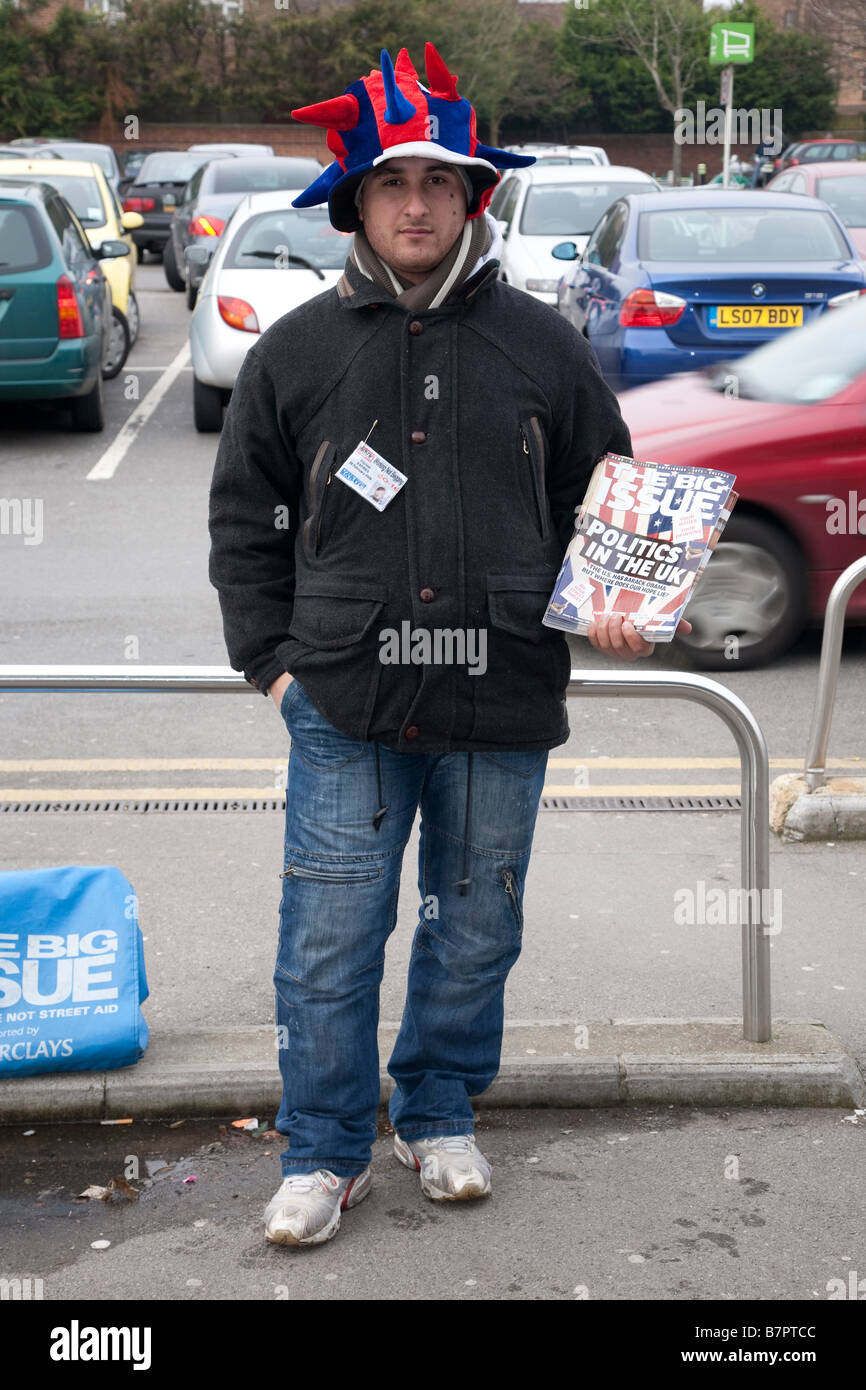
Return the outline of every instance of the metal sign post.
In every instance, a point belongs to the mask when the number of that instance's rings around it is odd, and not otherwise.
[[[754,23],[718,23],[711,26],[709,60],[711,64],[725,64],[721,74],[720,102],[725,109],[723,172],[723,187],[727,189],[729,185],[734,75],[732,64],[753,62],[754,56]]]

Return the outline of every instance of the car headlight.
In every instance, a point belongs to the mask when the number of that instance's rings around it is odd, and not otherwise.
[[[527,279],[525,283],[527,291],[550,293],[557,293],[558,283],[558,279]]]

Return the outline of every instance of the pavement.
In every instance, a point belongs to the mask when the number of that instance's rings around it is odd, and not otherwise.
[[[525,891],[524,952],[508,979],[503,1064],[499,1077],[476,1103],[480,1106],[613,1106],[626,1104],[864,1106],[866,939],[863,930],[866,866],[856,843],[771,843],[773,1037],[767,1044],[744,1043],[741,1025],[741,930],[733,908],[725,921],[701,923],[693,907],[714,888],[731,904],[739,884],[739,815],[735,812],[542,812]],[[5,820],[0,868],[28,868],[46,863],[115,863],[127,874],[138,896],[151,997],[143,1007],[152,1033],[148,1051],[137,1066],[106,1073],[63,1073],[0,1082],[0,1122],[274,1114],[280,1093],[273,1028],[271,975],[277,934],[283,823],[278,812],[39,815],[20,812]],[[416,915],[417,822],[405,855],[399,918],[389,943],[381,995],[382,1100],[391,1086],[384,1068],[402,1011],[405,978]]]

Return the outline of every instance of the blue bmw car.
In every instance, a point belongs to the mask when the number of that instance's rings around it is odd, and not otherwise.
[[[625,195],[612,204],[595,227],[581,258],[570,241],[553,249],[556,259],[575,262],[558,283],[557,308],[590,340],[608,383],[617,391],[734,358],[781,334],[803,326],[828,310],[866,293],[866,270],[837,215],[819,199],[746,190],[715,192],[685,190]]]

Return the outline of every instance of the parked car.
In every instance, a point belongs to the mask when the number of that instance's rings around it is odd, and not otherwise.
[[[151,148],[143,148],[133,145],[126,153],[122,160],[122,170],[118,188],[118,196],[122,197],[133,182],[144,161],[151,154],[161,152]]]
[[[110,344],[111,295],[102,266],[115,257],[129,255],[129,248],[123,241],[105,240],[96,252],[91,248],[85,232],[66,200],[48,182],[29,182],[0,176],[0,400],[55,399],[68,405],[74,430],[96,432],[104,428],[102,364]]]
[[[660,186],[650,176],[627,166],[544,166],[529,167],[509,172],[494,194],[490,209],[492,215],[499,220],[505,244],[501,259],[500,277],[544,302],[555,305],[562,266],[551,256],[552,249],[567,236],[581,251],[599,219],[611,203],[626,191],[656,191]]]
[[[122,241],[127,245],[129,254],[107,259],[103,268],[110,287],[112,302],[111,342],[103,366],[103,376],[111,379],[119,374],[138,335],[140,319],[135,290],[135,255],[131,232],[142,222],[139,214],[122,212],[100,166],[93,161],[27,159],[22,167],[19,160],[0,161],[0,176],[28,182],[35,178],[50,183],[69,204],[85,231],[91,247],[97,252],[104,241]]]
[[[199,244],[212,245],[220,235],[232,211],[247,193],[303,188],[321,172],[321,166],[314,159],[273,157],[234,158],[205,165],[190,180],[171,223],[168,260],[164,257],[165,275],[174,289],[179,285],[169,277],[169,268],[172,263],[183,278],[181,288],[185,289],[188,308],[194,307],[203,272],[202,265],[185,260],[184,253],[188,246]]]
[[[120,168],[113,148],[109,145],[100,143],[80,141],[64,137],[20,137],[9,142],[14,146],[40,146],[49,145],[55,148],[63,158],[97,162],[112,187],[117,194],[120,177]]]
[[[174,264],[169,239],[171,221],[184,190],[197,171],[211,159],[222,160],[234,158],[228,153],[207,154],[182,151],[165,151],[151,154],[146,157],[122,198],[123,210],[139,213],[143,219],[142,225],[134,233],[134,240],[140,256],[144,250],[163,255],[166,275],[172,288],[183,289],[185,285]],[[165,261],[167,247],[169,262]]]
[[[559,284],[558,309],[590,340],[608,381],[617,391],[742,355],[763,342],[805,325],[866,287],[866,272],[840,220],[826,204],[783,194],[727,190],[708,196],[704,190],[681,190],[655,194],[626,195],[611,206],[595,229],[579,263]],[[552,253],[565,260],[576,260],[576,246],[565,242]]]
[[[242,157],[273,157],[275,153],[272,145],[247,142],[197,143],[188,147],[189,152],[213,154],[218,153],[226,153]]]
[[[244,195],[235,209],[220,241],[190,246],[186,258],[208,264],[190,326],[195,426],[200,431],[218,431],[244,356],[259,334],[284,314],[337,283],[352,245],[351,237],[332,228],[326,208],[292,209],[291,200],[306,182],[292,190]]]
[[[627,393],[619,401],[632,436],[635,456],[675,466],[716,468],[736,474],[739,501],[686,612],[693,632],[676,640],[694,667],[731,670],[763,665],[784,653],[807,623],[821,623],[832,585],[847,566],[866,553],[866,524],[860,512],[866,481],[866,296],[830,314],[821,314],[807,326],[756,349],[750,356],[701,372],[678,376]],[[846,618],[857,625],[866,622],[866,585],[852,593]]]
[[[866,141],[844,138],[825,137],[827,138],[792,143],[783,150],[777,162],[780,169],[812,162],[842,161],[866,157]]]
[[[850,161],[816,162],[790,168],[775,176],[766,187],[771,191],[810,195],[818,198],[831,207],[846,228],[849,237],[862,259],[866,260],[866,162]]]
[[[593,164],[609,165],[610,161],[606,152],[600,147],[585,145],[572,145],[528,143],[504,147],[511,152],[526,155],[535,155],[536,164],[574,164],[578,165]]]
[[[37,147],[19,147],[4,144],[0,146],[0,158],[7,159],[28,159],[37,157],[44,158],[62,158],[62,154],[58,148],[46,145],[41,145]]]

